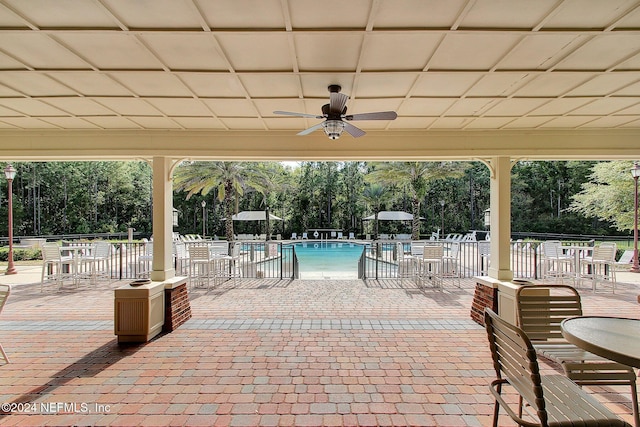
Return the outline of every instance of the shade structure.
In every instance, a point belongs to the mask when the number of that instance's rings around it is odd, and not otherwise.
[[[409,213],[401,211],[379,211],[378,214],[378,220],[392,220],[405,221],[409,221],[413,220],[413,215]],[[375,220],[375,214],[363,218],[363,220]]]
[[[265,211],[243,211],[232,216],[232,219],[238,221],[257,221],[266,220],[266,216]],[[282,218],[276,216],[270,213],[269,214],[269,220],[282,220]]]

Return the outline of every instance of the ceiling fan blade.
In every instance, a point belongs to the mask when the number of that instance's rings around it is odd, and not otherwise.
[[[338,92],[330,92],[330,113],[338,114],[342,114],[349,98],[348,96],[342,93]]]
[[[318,124],[313,126],[298,133],[297,135],[307,135],[317,130],[322,128],[322,123],[320,123]]]
[[[382,112],[365,113],[349,115],[345,116],[345,120],[395,120],[397,117],[397,113],[393,111],[386,111]]]
[[[361,129],[349,123],[344,122],[345,125],[344,130],[349,133],[349,134],[355,138],[357,138],[365,135],[366,133]]]
[[[295,112],[279,111],[274,111],[273,113],[275,114],[291,116],[300,117],[315,118],[320,119],[324,118],[323,116],[313,115],[315,114],[299,113]]]

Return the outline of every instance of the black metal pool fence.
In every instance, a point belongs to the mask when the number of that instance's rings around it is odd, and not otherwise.
[[[299,279],[298,259],[293,244],[277,241],[240,241],[232,243],[242,245],[238,261],[244,278]],[[111,279],[124,280],[148,276],[152,268],[152,255],[149,250],[150,243],[138,242],[113,243],[111,258]],[[397,240],[378,240],[366,244],[363,253],[358,262],[358,278],[363,279],[388,279],[397,277]],[[539,249],[541,241],[519,241],[511,243],[511,268],[516,278],[535,279],[541,277],[541,259]],[[488,242],[475,242],[456,242],[459,246],[457,261],[462,278],[487,275],[489,263]],[[189,276],[189,267],[188,256],[174,255],[174,264],[177,275]],[[445,255],[450,254],[453,242],[433,241],[425,241],[430,244],[443,246]],[[184,242],[187,252],[189,247],[207,245],[207,241]],[[410,242],[404,242],[405,253],[410,253]]]

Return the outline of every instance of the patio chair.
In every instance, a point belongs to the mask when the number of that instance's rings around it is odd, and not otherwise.
[[[524,426],[621,426],[630,427],[630,425],[617,417],[601,403],[565,376],[559,375],[541,375],[535,349],[525,331],[505,321],[488,307],[485,311],[485,324],[496,377],[490,384],[490,390],[495,400],[493,416],[493,426],[497,427],[501,406],[516,424]],[[518,409],[513,408],[513,400],[503,398],[503,392],[514,390],[518,396]]]
[[[83,276],[88,276],[92,284],[97,283],[99,277],[110,280],[111,274],[110,266],[111,268],[111,251],[112,247],[110,243],[106,241],[98,241],[93,244],[89,255],[81,257],[78,261],[79,265],[79,268],[84,270]]]
[[[523,285],[517,289],[515,297],[516,301],[517,324],[529,337],[536,352],[541,356],[560,365],[563,369],[567,377],[579,385],[623,385],[630,386],[633,412],[636,427],[640,426],[640,420],[638,416],[638,399],[636,387],[636,376],[632,367],[608,360],[584,350],[566,341],[563,337],[560,324],[566,318],[582,315],[581,297],[573,286],[560,284],[551,285],[542,285]]]
[[[303,232],[302,237],[303,240],[308,240],[308,234],[307,232]]]
[[[57,243],[51,242],[45,242],[41,247],[43,262],[41,277],[41,292],[43,291],[45,282],[51,280],[52,280],[60,287],[62,286],[65,279],[70,278],[75,280],[76,266],[76,260],[74,260],[72,256],[62,256],[61,250]]]
[[[478,255],[481,275],[488,275],[488,270],[490,263],[490,242],[485,241],[481,241],[477,243],[478,251]]]
[[[153,241],[144,243],[144,254],[139,256],[138,259],[137,277],[149,277],[151,272],[153,257]]]
[[[442,279],[448,278],[453,279],[453,283],[458,287],[461,287],[461,275],[459,259],[459,254],[460,244],[461,243],[457,242],[452,243],[448,254],[443,256],[442,259],[443,264],[442,267]]]
[[[6,302],[9,297],[11,290],[11,286],[6,284],[0,284],[0,314]],[[9,359],[1,344],[0,345],[0,353],[2,357],[7,364],[10,363]]]
[[[592,289],[595,293],[597,282],[610,283],[612,288],[612,292],[615,293],[616,276],[615,273],[615,258],[618,246],[614,243],[608,243],[604,242],[593,248],[591,257],[586,257],[580,260],[580,272],[579,279],[581,284],[585,280],[592,280]]]
[[[349,240],[355,240],[355,236],[354,232],[349,232],[348,239]]]
[[[297,240],[298,236],[297,238],[297,234],[296,232],[292,232],[291,236],[291,240]]]
[[[401,242],[396,242],[396,261],[397,263],[396,276],[399,280],[402,286],[404,279],[411,279],[415,282],[418,276],[418,269],[417,258],[413,256],[406,256],[404,249],[404,244]]]
[[[422,258],[418,259],[419,267],[419,278],[422,285],[426,280],[430,281],[433,287],[438,288],[442,288],[442,268],[444,252],[444,247],[441,245],[425,245],[423,249],[423,254]]]
[[[186,246],[184,242],[174,242],[173,247],[173,252],[175,259],[175,264],[176,274],[183,275],[188,274],[189,254]]]
[[[565,254],[562,248],[562,244],[560,241],[550,240],[542,243],[540,247],[542,251],[542,260],[543,282],[550,280],[559,280],[562,284],[566,278],[573,281],[575,277],[575,273],[573,272],[574,258],[573,256]]]
[[[190,287],[210,287],[212,281],[215,277],[215,267],[213,263],[210,248],[206,246],[200,246],[192,245],[189,249],[189,281]]]
[[[338,232],[337,233],[337,239],[341,240],[344,239],[343,233],[344,232],[340,231]]]

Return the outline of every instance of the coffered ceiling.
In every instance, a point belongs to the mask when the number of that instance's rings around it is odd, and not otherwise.
[[[349,113],[396,110],[397,120],[357,122],[364,131],[469,130],[640,129],[640,2],[627,0],[134,0],[0,0],[0,130],[153,130],[286,131],[296,132],[318,123],[318,119],[277,116],[274,109],[317,114],[328,98],[327,85],[340,84],[349,97]]]

